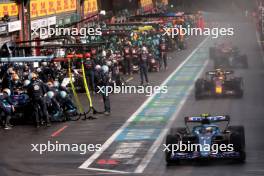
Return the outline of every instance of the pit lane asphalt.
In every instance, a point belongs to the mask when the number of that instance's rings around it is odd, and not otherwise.
[[[235,35],[232,40],[234,44],[238,46],[243,53],[247,53],[249,60],[249,70],[235,70],[237,75],[243,76],[245,80],[245,95],[243,99],[213,99],[196,101],[192,93],[188,98],[187,101],[180,112],[173,126],[181,126],[183,121],[182,117],[189,115],[194,115],[206,112],[213,114],[230,114],[232,119],[231,124],[238,125],[244,125],[246,130],[247,156],[247,161],[244,165],[239,164],[235,165],[228,162],[192,163],[185,164],[178,166],[167,167],[164,158],[161,146],[142,175],[210,175],[264,175],[264,156],[262,136],[261,135],[264,123],[263,117],[264,113],[263,107],[264,95],[263,91],[264,83],[263,60],[256,38],[254,24],[244,22],[242,23],[232,23],[235,28]],[[94,144],[98,143],[103,144],[128,118],[147,98],[143,95],[111,95],[112,109],[113,114],[109,117],[100,116],[97,120],[91,121],[82,121],[53,124],[51,128],[42,128],[38,130],[28,126],[17,126],[11,131],[5,131],[1,130],[0,141],[0,176],[27,175],[108,175],[112,173],[97,172],[77,169],[93,152],[84,155],[74,152],[53,152],[40,155],[34,152],[30,152],[31,148],[30,144],[45,143],[49,140],[63,143]],[[188,41],[189,45],[188,50],[171,54],[173,58],[170,62],[168,71],[163,73],[152,73],[150,79],[153,85],[157,85],[167,78],[170,73],[186,58],[202,39],[200,38],[193,38]],[[56,137],[50,137],[53,133],[66,125],[69,126]],[[96,100],[96,108],[102,109],[101,102]],[[130,84],[138,84],[138,74]],[[81,96],[83,104],[87,103],[85,97]],[[212,63],[209,64],[206,70],[212,69]]]
[[[85,174],[92,175],[96,174],[95,172],[83,170],[77,168],[94,152],[89,152],[84,155],[81,155],[77,152],[52,152],[41,155],[36,152],[31,152],[32,147],[31,144],[47,144],[48,140],[55,144],[55,141],[66,144],[102,144],[128,119],[148,97],[144,95],[134,94],[116,94],[111,96],[111,102],[112,114],[108,117],[101,115],[97,115],[97,120],[88,121],[83,121],[60,123],[53,123],[51,128],[47,128],[43,127],[38,130],[31,126],[15,126],[13,130],[7,131],[0,129],[0,159],[0,176],[8,176],[47,175],[68,175]],[[183,51],[177,51],[170,53],[169,68],[167,71],[162,71],[158,73],[150,73],[149,78],[152,85],[158,85],[169,76],[202,40],[202,37],[191,37],[188,41],[188,49]],[[95,95],[94,99],[96,109],[100,111],[103,109],[101,97],[99,95]],[[135,74],[129,84],[134,85],[139,85],[139,74]],[[79,96],[84,107],[89,108],[85,94],[80,94]],[[62,129],[65,129],[53,137],[51,136]],[[126,77],[126,79],[130,79],[132,77]]]
[[[263,114],[264,97],[263,88],[264,84],[263,55],[258,44],[255,31],[256,31],[254,24],[240,17],[231,17],[225,18],[222,13],[221,23],[235,28],[235,34],[232,38],[225,39],[230,41],[240,49],[241,53],[245,53],[248,55],[249,69],[245,70],[241,69],[235,69],[235,75],[243,77],[245,82],[244,88],[245,92],[243,99],[209,99],[196,101],[193,92],[188,98],[178,117],[172,126],[176,127],[183,126],[183,117],[207,112],[211,114],[220,115],[229,114],[231,117],[231,125],[242,125],[245,127],[246,145],[247,158],[245,164],[236,164],[227,161],[211,162],[194,162],[182,163],[184,165],[167,167],[164,160],[164,154],[161,147],[149,164],[145,171],[145,175],[166,176],[176,175],[181,176],[188,176],[192,175],[199,176],[205,175],[218,176],[243,176],[264,175],[264,152],[263,148],[264,144],[263,140],[263,129],[264,123]],[[204,70],[208,71],[213,68],[212,62],[209,62],[208,67]]]

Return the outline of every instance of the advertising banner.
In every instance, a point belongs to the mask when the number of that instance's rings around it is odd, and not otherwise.
[[[76,0],[31,0],[30,3],[30,10],[31,18],[40,17],[44,16],[57,14],[71,11],[75,11],[77,9]]]
[[[145,10],[143,11],[147,11],[151,9],[152,7],[153,9],[153,4],[152,0],[140,0],[141,7]]]
[[[3,3],[5,4],[0,4],[0,18],[4,17],[4,15],[14,16],[18,16],[18,7],[16,3]]]
[[[9,22],[8,25],[8,32],[12,32],[21,30],[21,21],[19,20],[17,21]]]
[[[84,13],[85,15],[97,12],[98,11],[98,7],[97,0],[85,0],[84,3]]]

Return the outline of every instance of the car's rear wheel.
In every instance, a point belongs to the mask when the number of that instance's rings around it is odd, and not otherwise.
[[[244,82],[242,78],[235,78],[234,81],[234,88],[236,92],[236,97],[238,98],[242,98],[244,94]]]
[[[181,139],[181,134],[182,136],[185,132],[186,134],[186,128],[171,128],[166,138],[166,146],[169,146],[169,150],[166,150],[165,153],[165,157],[167,164],[168,165],[175,164],[173,165],[178,164],[179,164],[180,160],[178,159],[173,159],[172,156],[172,151],[173,147],[171,147],[175,144],[178,144],[179,143]]]
[[[245,145],[245,136],[244,127],[242,126],[231,126],[227,129],[231,132],[230,137],[230,144],[233,144],[233,147],[235,152],[239,152],[240,155],[239,158],[236,158],[235,161],[240,162],[244,162],[246,158]]]

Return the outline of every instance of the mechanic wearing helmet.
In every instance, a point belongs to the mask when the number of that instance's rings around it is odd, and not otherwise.
[[[38,74],[41,75],[40,79],[45,83],[52,80],[55,80],[56,76],[56,70],[53,64],[51,62],[49,66],[47,63],[48,62],[43,62],[42,65],[41,72]]]
[[[97,85],[99,81],[100,75],[100,71],[101,73],[102,69],[101,65],[96,65],[95,68],[94,72],[95,74],[95,83],[96,87],[95,88],[97,92]]]
[[[160,60],[159,58],[160,64],[159,64],[160,66],[160,70],[161,68],[164,63],[164,67],[166,71],[167,69],[167,51],[166,40],[163,38],[162,37],[159,48],[160,52],[159,51],[160,55]],[[163,61],[163,64],[162,63]]]
[[[16,73],[15,72],[11,66],[10,69],[9,67],[3,77],[2,82],[2,89],[6,89],[5,88],[11,89],[12,84],[11,86],[12,75]]]
[[[148,65],[147,65],[149,54],[148,56],[148,51],[146,47],[147,46],[143,46],[141,50],[141,53],[139,59],[140,75],[141,81],[141,85],[145,84],[144,83],[144,78],[145,76],[145,80],[147,84],[148,85],[149,85],[148,74]]]
[[[124,49],[123,47],[124,63],[124,74],[128,75],[132,75],[132,53],[130,47],[131,49],[131,45],[130,42],[126,39],[125,38]]]
[[[43,117],[47,124],[47,126],[50,126],[50,122],[49,115],[47,109],[47,105],[44,96],[47,91],[47,87],[43,82],[38,79],[36,73],[35,74],[34,72],[29,74],[29,79],[31,82],[29,85],[27,90],[28,94],[32,101],[34,115],[36,119],[36,127],[39,128],[40,126],[40,119],[41,121],[39,114],[40,114],[39,111],[42,111]]]
[[[15,110],[14,106],[13,105],[10,97],[11,93],[10,89],[4,88],[2,94],[3,92],[3,97],[1,98],[0,103],[1,117],[3,117],[3,121],[4,129],[8,130],[11,129],[12,129],[12,124],[11,126],[10,121]]]
[[[61,90],[60,92],[59,90],[58,101],[60,104],[63,110],[64,111],[73,110],[77,110],[77,109],[72,100],[71,99],[71,98],[68,92]]]
[[[45,99],[47,106],[48,111],[51,116],[51,119],[54,121],[60,121],[64,120],[61,118],[64,118],[60,115],[61,111],[61,108],[59,103],[56,98],[56,93],[53,91],[49,90],[45,95]]]
[[[93,60],[91,59],[91,55],[90,53],[86,53],[85,56],[86,60],[84,62],[86,75],[87,77],[87,81],[89,84],[91,88],[91,91],[94,93],[96,91],[95,78],[95,64]]]
[[[19,79],[20,79],[18,75],[16,73],[12,75],[11,86],[11,90],[10,88],[11,92],[11,95],[18,94],[19,94],[19,91],[22,87],[23,86]]]
[[[101,87],[104,87],[104,92],[101,92],[103,99],[105,112],[104,114],[108,116],[108,114],[109,116],[111,112],[110,103],[109,94],[107,94],[106,89],[109,85],[110,87],[109,80],[109,70],[108,66],[104,65],[103,65],[100,72],[99,72],[97,80],[98,80],[98,84],[97,85]]]

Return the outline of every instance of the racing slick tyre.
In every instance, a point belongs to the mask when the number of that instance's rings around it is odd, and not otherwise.
[[[229,141],[231,145],[232,144],[233,144],[234,150],[235,152],[239,152],[240,156],[239,157],[235,159],[235,161],[240,162],[244,162],[246,158],[245,145],[245,136],[244,127],[242,126],[229,126],[228,129],[231,132]]]
[[[242,78],[235,78],[234,81],[234,85],[235,83],[234,88],[236,92],[236,97],[238,98],[242,98],[244,94],[244,90],[243,86],[244,88],[244,83]]]
[[[203,79],[198,79],[195,83],[195,99],[198,100],[202,99],[203,97],[202,93],[203,91],[203,86],[204,82],[203,84]]]
[[[173,149],[172,145],[174,144],[178,144],[179,143],[181,139],[181,135],[186,134],[184,133],[188,133],[187,132],[186,128],[179,127],[181,128],[171,128],[169,133],[168,134],[166,138],[166,146],[169,146],[169,152],[167,149],[165,152],[165,158],[168,166],[172,164],[179,164],[180,160],[178,159],[173,159],[171,158],[172,154],[172,147]]]

